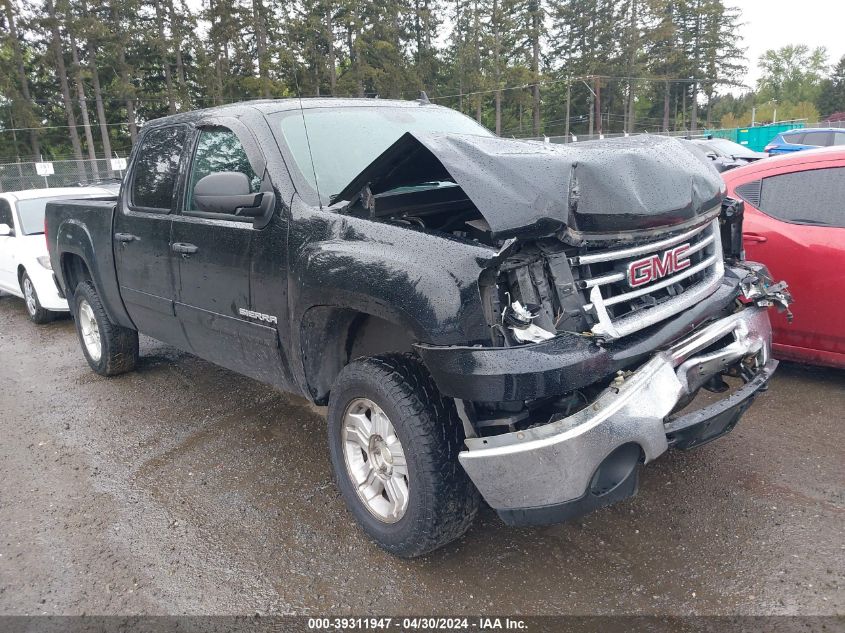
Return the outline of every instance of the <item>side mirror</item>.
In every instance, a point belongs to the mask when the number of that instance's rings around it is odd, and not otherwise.
[[[716,153],[711,151],[712,152],[707,152],[706,155],[710,160],[716,160],[718,157]]]
[[[259,217],[265,214],[266,208],[265,198],[273,198],[272,194],[264,193],[250,193],[250,179],[242,172],[216,172],[208,175],[199,180],[194,187],[193,196],[194,203],[199,210],[208,213],[230,214],[243,217]]]
[[[14,230],[9,225],[4,223],[0,223],[0,236],[14,236]]]

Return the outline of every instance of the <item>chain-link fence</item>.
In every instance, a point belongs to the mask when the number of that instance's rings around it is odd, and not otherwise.
[[[649,132],[637,132],[630,134],[622,132],[618,132],[602,134],[595,133],[591,135],[586,133],[580,134],[572,134],[568,137],[564,136],[532,137],[525,140],[546,140],[551,143],[562,144],[567,143],[593,140],[617,138],[629,136],[649,134],[653,136],[668,136],[686,138],[704,138],[705,134],[702,130],[696,132],[692,132],[688,130],[680,130],[676,131],[647,133]]]
[[[808,123],[806,127],[813,128],[836,128],[841,129],[845,128],[845,121],[821,121],[813,123]]]
[[[30,162],[12,162],[0,163],[0,192],[71,186],[79,184],[90,184],[102,181],[123,179],[125,165],[125,158],[85,160],[55,160],[42,163]],[[612,133],[600,135],[596,134],[572,134],[568,137],[562,136],[538,137],[529,140],[544,140],[548,142],[560,144],[581,141],[628,136],[624,133]],[[688,130],[666,132],[655,132],[654,135],[699,138],[704,136],[703,130],[695,133]],[[812,123],[807,127],[832,127],[845,128],[845,121],[824,122]]]
[[[65,187],[80,184],[89,184],[107,180],[122,179],[125,167],[125,159],[99,159],[95,160],[63,160],[40,162],[22,162],[0,163],[0,192],[33,189]]]

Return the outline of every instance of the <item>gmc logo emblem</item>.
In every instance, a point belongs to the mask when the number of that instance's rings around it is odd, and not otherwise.
[[[654,281],[690,267],[691,263],[687,255],[691,244],[686,243],[665,251],[662,256],[654,255],[629,263],[627,269],[627,278],[629,286],[634,288],[648,284]]]

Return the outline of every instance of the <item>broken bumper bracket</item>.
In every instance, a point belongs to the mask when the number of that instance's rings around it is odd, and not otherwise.
[[[732,430],[743,414],[749,408],[760,391],[772,376],[778,364],[777,360],[771,359],[750,381],[738,389],[728,397],[711,405],[676,418],[664,425],[669,446],[683,450],[687,450],[701,445],[718,438]]]

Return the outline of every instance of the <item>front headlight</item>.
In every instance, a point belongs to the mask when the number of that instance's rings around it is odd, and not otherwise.
[[[37,256],[37,262],[43,267],[49,270],[52,270],[52,268],[49,256]]]

